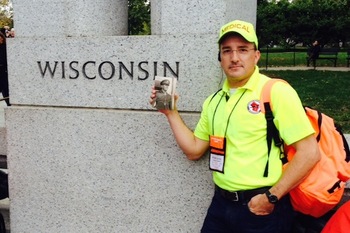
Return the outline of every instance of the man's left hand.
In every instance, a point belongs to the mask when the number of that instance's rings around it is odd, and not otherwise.
[[[267,196],[264,194],[259,194],[255,196],[248,202],[248,207],[251,212],[256,215],[267,215],[273,212],[274,208],[274,204],[271,204],[268,200]]]

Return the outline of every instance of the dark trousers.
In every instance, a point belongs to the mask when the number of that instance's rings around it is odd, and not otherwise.
[[[293,216],[294,212],[288,196],[283,197],[276,205],[274,211],[270,215],[258,216],[250,212],[247,205],[249,200],[241,202],[234,202],[226,199],[216,190],[207,214],[201,232],[204,233],[289,233],[292,228]]]
[[[9,88],[8,77],[7,68],[4,66],[0,65],[0,91],[2,92],[2,96],[8,99],[5,99],[7,106],[11,106],[9,98]]]
[[[307,62],[307,66],[311,65],[310,64],[311,61],[314,68],[315,66],[316,68],[316,59],[320,56],[317,54],[309,53],[308,55]]]
[[[312,66],[315,67],[316,67],[316,59],[312,58],[313,57],[308,57],[307,62],[307,66],[309,67],[310,66],[310,62],[312,62]]]

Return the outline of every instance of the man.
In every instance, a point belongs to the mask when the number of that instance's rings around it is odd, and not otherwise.
[[[321,48],[318,41],[316,39],[312,44],[312,45],[308,52],[307,66],[309,66],[311,60],[313,64],[313,67],[316,67],[316,60],[319,56],[319,51],[320,53]]]
[[[167,91],[169,87],[170,83],[170,81],[166,79],[165,79],[161,81],[160,84],[161,89],[158,91],[156,93],[155,107],[159,110],[164,109],[171,109],[171,96]]]
[[[178,144],[190,160],[198,160],[210,148],[210,167],[213,172],[213,178],[215,185],[215,193],[210,206],[202,228],[202,232],[276,233],[286,233],[291,227],[293,211],[287,194],[294,187],[307,175],[320,158],[316,141],[313,136],[314,132],[304,112],[300,99],[292,87],[285,83],[279,82],[274,85],[271,91],[275,123],[284,141],[296,149],[296,153],[294,158],[283,172],[279,149],[273,145],[269,157],[267,153],[266,130],[266,122],[264,114],[260,112],[260,106],[259,99],[262,88],[269,78],[259,73],[257,65],[260,55],[258,48],[258,40],[252,24],[242,21],[236,20],[225,25],[221,28],[219,36],[219,60],[226,77],[222,90],[208,97],[204,103],[200,119],[193,133],[183,122],[176,108],[172,111],[166,110],[161,111],[167,118]],[[154,103],[155,93],[153,89],[150,98],[150,103]],[[268,165],[268,175],[264,177],[265,166]]]

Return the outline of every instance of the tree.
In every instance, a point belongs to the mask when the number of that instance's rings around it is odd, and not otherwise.
[[[129,14],[128,19],[128,26],[129,30],[128,34],[131,35],[146,35],[150,34],[150,4],[148,0],[129,0],[128,3]]]
[[[10,28],[13,27],[13,11],[12,4],[11,0],[1,0],[0,3],[0,28],[4,28],[4,26],[9,26]]]
[[[143,35],[150,34],[150,4],[148,0],[128,0],[128,9],[129,13],[128,20],[129,21],[128,26],[130,35]],[[12,0],[0,0],[0,28],[3,28],[5,26],[13,27],[13,15]]]
[[[286,28],[287,22],[285,15],[285,13],[289,3],[285,0],[279,1],[260,0],[258,5],[257,12],[257,33],[259,37],[259,41],[260,47],[273,44],[279,43],[284,40],[288,32],[288,28]]]
[[[320,41],[322,45],[336,45],[340,41],[345,42],[350,39],[350,0],[295,0],[291,1],[285,0],[258,0],[257,25],[257,31],[259,36],[261,46],[265,46],[272,41],[283,46],[289,46],[299,42],[308,44],[316,39]]]

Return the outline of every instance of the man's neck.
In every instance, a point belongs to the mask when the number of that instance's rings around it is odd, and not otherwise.
[[[237,78],[233,78],[227,77],[228,83],[230,88],[238,88],[243,86],[248,82],[249,78],[241,79],[242,80],[237,80]]]

